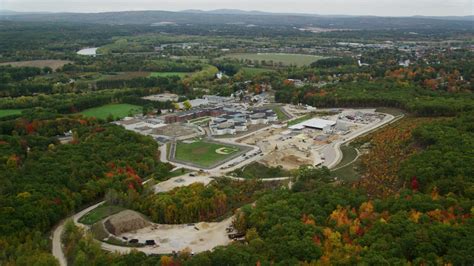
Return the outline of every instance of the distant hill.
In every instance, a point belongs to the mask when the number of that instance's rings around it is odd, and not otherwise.
[[[220,9],[211,11],[193,10],[186,10],[178,12],[164,11],[135,11],[113,12],[89,13],[25,13],[10,11],[0,11],[0,20],[21,21],[90,23],[109,24],[115,25],[136,24],[150,25],[162,22],[171,22],[184,25],[249,24],[261,26],[314,27],[370,30],[393,29],[408,29],[412,30],[423,29],[441,29],[472,30],[472,16],[464,17],[387,17],[365,16],[326,16],[311,14],[288,14],[270,13],[258,11],[246,11],[230,9]]]

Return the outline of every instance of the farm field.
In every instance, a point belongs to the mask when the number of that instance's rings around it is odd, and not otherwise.
[[[150,77],[163,77],[180,76],[178,77],[182,78],[190,74],[191,73],[183,72],[154,72],[150,74]]]
[[[119,119],[127,116],[130,114],[136,114],[142,112],[142,107],[136,105],[126,104],[110,104],[102,106],[88,109],[81,112],[79,112],[85,116],[91,117],[95,117],[99,119],[105,119],[111,115],[112,115],[114,119]]]
[[[175,159],[182,161],[189,162],[198,165],[198,166],[209,167],[218,163],[219,162],[231,157],[236,153],[240,151],[240,148],[235,146],[217,143],[198,140],[191,143],[179,142],[177,143],[176,148]]]
[[[10,65],[14,67],[35,67],[40,68],[49,67],[55,70],[65,65],[65,64],[72,63],[72,61],[64,60],[33,60],[29,61],[25,61],[9,62],[0,63],[0,65]]]
[[[271,53],[257,53],[249,54],[242,53],[244,54],[234,54],[226,55],[225,58],[230,58],[234,59],[245,60],[272,61],[276,63],[280,62],[284,65],[292,65],[303,66],[308,65],[324,57],[314,55],[298,54]]]
[[[12,115],[21,114],[22,110],[23,109],[0,109],[0,117],[4,117]]]

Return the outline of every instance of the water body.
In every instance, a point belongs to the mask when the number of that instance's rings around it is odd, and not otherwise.
[[[93,56],[97,55],[97,51],[98,47],[94,47],[92,48],[85,48],[78,51],[77,54],[82,55]]]

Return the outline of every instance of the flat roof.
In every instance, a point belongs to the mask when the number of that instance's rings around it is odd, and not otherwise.
[[[289,129],[294,129],[298,130],[303,129],[306,127],[321,129],[322,129],[327,126],[332,126],[336,124],[336,121],[326,120],[324,119],[314,118],[299,123],[295,125],[289,127]]]

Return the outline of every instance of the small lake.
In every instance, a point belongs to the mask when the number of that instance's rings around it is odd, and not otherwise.
[[[77,54],[82,55],[93,56],[97,55],[97,51],[98,47],[94,47],[96,48],[85,48],[78,51]]]

